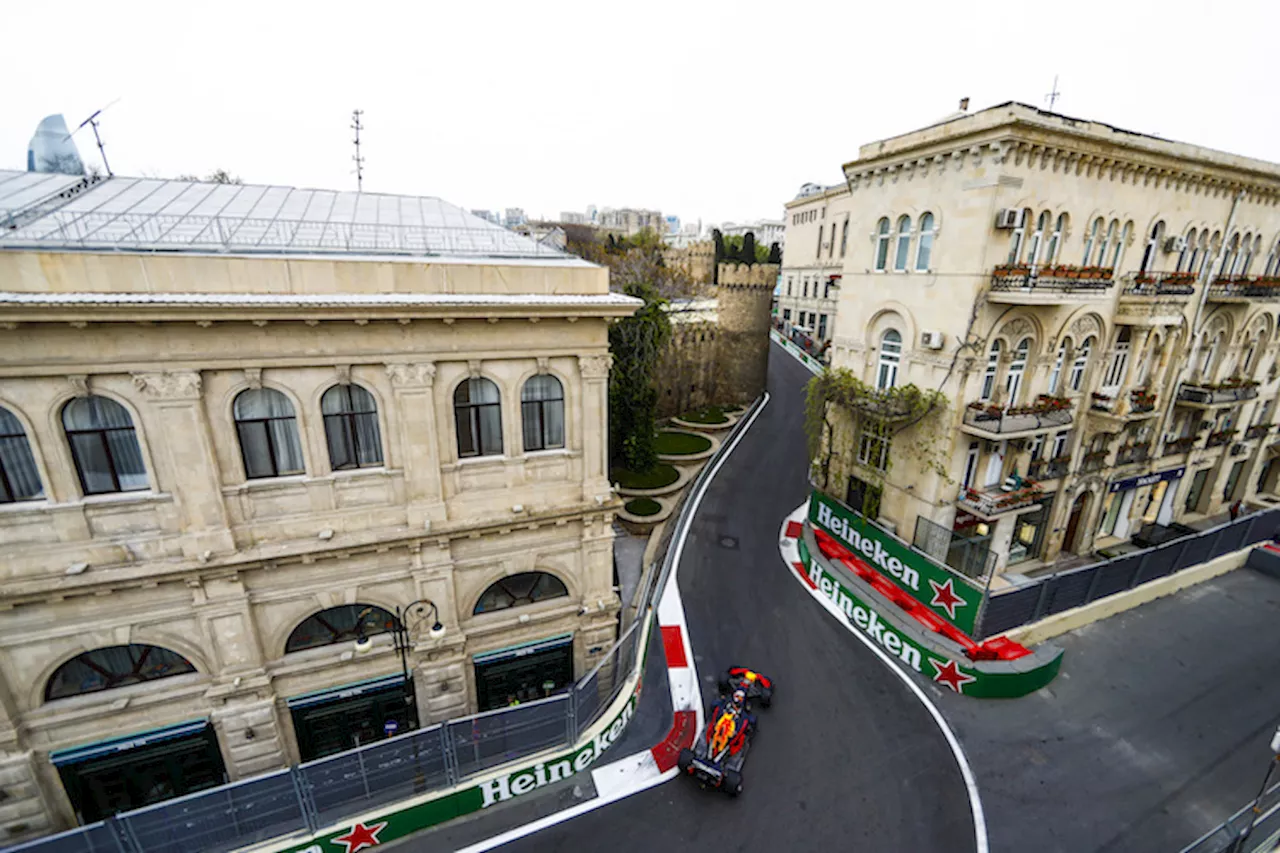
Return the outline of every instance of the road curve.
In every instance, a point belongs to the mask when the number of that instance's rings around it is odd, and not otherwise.
[[[803,422],[803,387],[808,372],[774,345],[768,380],[772,399],[713,482],[692,525],[679,573],[680,587],[705,701],[715,698],[715,673],[732,663],[751,665],[778,680],[774,707],[759,712],[760,734],[744,772],[745,791],[736,801],[679,779],[507,845],[507,851],[609,850],[613,853],[724,847],[744,851],[841,849],[973,852],[975,835],[966,789],[954,757],[934,720],[903,682],[842,626],[821,611],[791,576],[779,557],[777,537],[782,518],[803,501],[807,493]]]

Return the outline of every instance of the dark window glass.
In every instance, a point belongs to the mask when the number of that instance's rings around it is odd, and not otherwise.
[[[304,469],[302,452],[293,405],[283,393],[268,387],[243,391],[236,397],[233,408],[247,479],[265,478],[302,473]]]
[[[564,447],[564,402],[562,384],[552,375],[537,375],[529,379],[522,390],[522,412],[524,445],[525,451],[541,450]]]
[[[0,503],[28,500],[40,497],[43,491],[40,479],[25,431],[16,416],[0,406]]]
[[[80,654],[57,669],[46,684],[46,700],[52,700],[101,691],[188,673],[196,671],[194,666],[182,656],[163,648],[149,645],[132,644],[97,649]]]
[[[501,428],[500,394],[497,385],[488,379],[472,377],[460,384],[454,392],[455,422],[457,432],[459,457],[470,457],[488,455],[501,455],[503,451]]]
[[[124,407],[112,400],[97,395],[73,399],[63,408],[62,419],[84,494],[96,494],[142,490],[148,487],[146,473],[131,417]]]
[[[357,385],[339,384],[327,390],[320,400],[332,470],[381,466],[383,461],[375,400],[367,390]]]
[[[510,576],[497,581],[485,590],[475,606],[473,613],[478,614],[531,604],[540,601],[569,595],[566,586],[557,578],[544,572],[527,572]]]
[[[286,653],[354,640],[392,631],[395,623],[395,618],[390,612],[376,606],[361,604],[350,604],[327,609],[313,615],[299,624],[290,635],[286,643]]]

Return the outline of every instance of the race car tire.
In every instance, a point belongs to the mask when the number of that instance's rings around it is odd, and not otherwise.
[[[681,773],[687,773],[694,759],[694,755],[693,751],[687,748],[682,748],[678,755],[677,766]]]
[[[773,695],[773,691],[772,688],[763,688],[760,697],[760,704],[766,708],[771,707]]]
[[[731,770],[725,772],[723,783],[723,787],[728,796],[735,797],[741,793],[743,785],[741,773]]]

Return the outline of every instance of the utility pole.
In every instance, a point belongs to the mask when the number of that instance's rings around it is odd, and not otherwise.
[[[1058,90],[1058,75],[1055,75],[1051,92],[1046,95],[1049,107],[1049,111],[1053,111],[1057,100],[1061,94]]]
[[[358,192],[362,192],[362,187],[363,167],[364,159],[360,152],[360,133],[363,128],[361,122],[362,110],[357,109],[352,112],[353,119],[351,127],[354,132],[354,137],[353,141],[355,148],[355,152],[353,159],[356,164],[357,186]]]

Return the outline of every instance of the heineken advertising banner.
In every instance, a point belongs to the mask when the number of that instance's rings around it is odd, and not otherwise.
[[[965,659],[955,659],[918,641],[886,620],[875,608],[821,566],[801,539],[798,544],[802,563],[814,593],[830,600],[850,624],[867,636],[888,654],[910,669],[963,695],[984,698],[1008,698],[1024,696],[1048,684],[1059,672],[1062,654],[1060,650],[1052,654],[1041,653],[1014,661],[985,662],[979,665]]]
[[[613,720],[601,725],[594,737],[581,747],[513,771],[507,771],[480,784],[458,790],[426,801],[403,805],[397,809],[345,824],[339,829],[287,847],[277,848],[280,853],[353,853],[369,847],[378,846],[452,819],[521,796],[590,768],[622,734],[634,713],[638,694],[633,694]]]
[[[862,518],[838,501],[818,491],[813,491],[809,504],[809,519],[811,524],[845,545],[854,555],[939,616],[971,637],[984,592],[962,576],[937,565]]]

